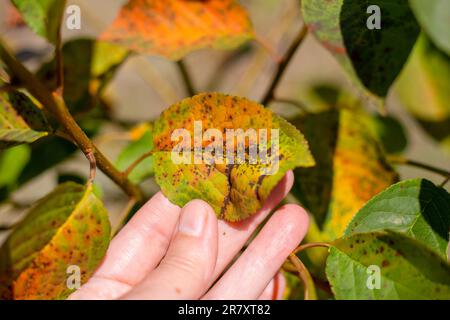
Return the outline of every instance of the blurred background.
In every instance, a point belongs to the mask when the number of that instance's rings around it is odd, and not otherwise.
[[[116,76],[105,92],[105,99],[112,105],[114,122],[102,126],[94,139],[98,147],[112,160],[116,160],[120,152],[128,143],[128,133],[122,124],[132,125],[155,119],[163,109],[187,96],[185,88],[175,64],[161,57],[133,56],[121,67]],[[246,97],[259,101],[266,90],[273,76],[275,68],[274,54],[254,42],[234,52],[203,50],[190,54],[185,60],[197,91],[216,91]],[[336,61],[310,34],[290,64],[277,92],[276,96],[301,101],[312,110],[314,106],[311,88],[318,85],[332,86],[354,92],[352,85]],[[257,34],[264,43],[280,56],[284,53],[301,26],[300,10],[297,0],[243,0],[239,2],[248,9]],[[88,163],[83,155],[78,152],[51,169],[30,179],[19,190],[12,193],[12,201],[0,204],[0,225],[8,225],[20,219],[25,208],[52,190],[63,177],[77,176],[88,177]],[[402,105],[395,91],[391,90],[386,103],[387,112],[403,125],[408,142],[404,155],[408,158],[450,170],[450,153],[428,135]],[[45,40],[37,36],[25,26],[17,25],[18,19],[7,0],[0,0],[0,33],[30,69],[37,70],[43,63],[52,59],[53,49]],[[82,22],[81,30],[70,30],[63,28],[64,41],[81,37],[95,38],[112,22],[125,0],[69,0],[68,4],[80,5]],[[99,171],[96,183],[102,191],[104,201],[114,225],[117,215],[127,202],[127,197]],[[421,169],[398,166],[402,179],[424,177],[438,184],[442,182],[442,177]],[[271,108],[281,114],[288,116],[298,111],[294,106],[285,104],[272,104]],[[144,182],[143,188],[150,194],[158,189],[153,181]],[[48,150],[48,157],[52,157],[59,150]],[[0,235],[0,241],[7,235],[3,231]]]

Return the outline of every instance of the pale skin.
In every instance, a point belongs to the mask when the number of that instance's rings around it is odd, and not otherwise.
[[[77,291],[71,295],[70,299],[273,299],[280,299],[283,293],[285,281],[279,270],[285,260],[303,239],[308,227],[308,215],[300,206],[290,204],[281,207],[274,213],[254,239],[248,244],[248,240],[256,229],[287,194],[293,183],[293,173],[289,171],[272,193],[261,210],[249,219],[239,223],[229,223],[217,219],[211,207],[203,201],[197,200],[192,201],[182,208],[173,204],[159,192],[142,207],[112,241],[102,264],[88,282]],[[235,259],[247,243],[248,245],[242,254]]]

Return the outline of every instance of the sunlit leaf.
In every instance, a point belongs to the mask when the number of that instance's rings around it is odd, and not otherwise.
[[[51,43],[56,44],[57,36],[62,21],[66,0],[35,0],[31,1],[27,0],[12,0],[12,2],[20,12],[23,18],[33,31],[49,40]]]
[[[323,240],[332,240],[341,237],[347,225],[360,208],[371,198],[398,180],[397,175],[387,163],[376,139],[368,127],[369,117],[366,113],[356,110],[333,110],[309,115],[295,120],[294,124],[304,133],[306,138],[310,143],[312,154],[317,163],[316,167],[306,169],[300,168],[295,170],[296,177],[293,189],[294,194],[313,215],[322,233]]]
[[[47,196],[38,202],[30,211],[25,218],[14,230],[0,250],[0,297],[7,299],[65,299],[74,289],[68,287],[69,267],[79,268],[82,284],[88,279],[101,261],[106,251],[110,237],[110,226],[107,212],[102,203],[95,196],[90,188],[73,183],[67,183],[60,186]]]
[[[209,47],[217,49],[232,49],[244,43],[253,37],[252,27],[248,16],[244,9],[234,0],[130,0],[121,10],[113,24],[101,35],[101,39],[121,44],[129,49],[140,53],[165,56],[176,61],[192,51]]]
[[[48,133],[49,127],[41,111],[25,94],[18,92],[0,93],[0,149],[2,149],[25,143],[31,143],[47,135]]]
[[[190,200],[198,198],[206,201],[212,206],[219,218],[229,221],[236,221],[244,219],[257,212],[265,201],[270,192],[288,171],[297,167],[308,167],[314,165],[307,143],[302,134],[286,121],[260,105],[246,99],[215,93],[213,94],[202,94],[184,100],[168,108],[154,124],[154,138],[155,152],[154,156],[156,180],[163,192],[170,200],[178,205],[183,206]],[[255,139],[247,139],[245,143],[234,140],[236,145],[247,150],[252,141],[254,146],[267,149],[267,163],[263,165],[260,151],[255,164],[251,164],[247,153],[244,163],[239,164],[234,145],[230,148],[226,148],[226,137],[227,129],[255,130]],[[200,159],[203,151],[212,146],[211,137],[193,141],[194,136],[195,121],[200,121],[204,134],[207,129],[217,129],[220,136],[214,141],[224,149],[221,156],[218,152],[213,160],[206,157],[198,164],[194,164],[193,159],[196,153],[200,150]],[[181,144],[187,147],[187,155],[192,164],[175,164],[172,158],[172,150]],[[178,142],[179,138],[172,140],[172,135],[176,129],[186,129],[190,136]],[[266,143],[260,143],[263,133],[262,129],[268,130]],[[230,158],[225,155],[234,148],[234,164],[231,163]],[[279,143],[275,140],[275,133],[270,129],[278,129]],[[273,147],[279,145],[279,153]]]
[[[98,98],[101,94],[103,90],[115,74],[117,70],[126,60],[129,52],[125,49],[116,45],[105,42],[82,38],[69,41],[64,44],[62,51],[64,63],[64,98],[66,103],[72,112],[78,112],[92,109],[99,103]],[[56,61],[54,60],[42,66],[38,72],[38,76],[52,91],[56,89],[57,83]]]
[[[30,147],[27,145],[21,145],[1,151],[0,152],[0,190],[4,188],[12,189],[16,186],[17,180],[25,166],[28,162],[30,158]]]
[[[418,20],[428,35],[438,47],[449,55],[450,55],[450,27],[449,23],[450,19],[450,2],[447,0],[429,0],[425,1],[419,0],[410,0],[410,4]]]
[[[402,103],[415,117],[424,129],[433,137],[447,146],[447,150],[450,150],[450,57],[445,54],[432,44],[424,33],[419,38],[409,61],[401,75],[396,85],[396,89]]]
[[[124,170],[126,169],[142,156],[149,152],[153,149],[153,138],[152,129],[148,126],[143,135],[137,140],[132,142],[122,151],[117,160],[116,164],[119,170]],[[140,162],[130,173],[129,177],[131,181],[135,183],[139,183],[143,181],[154,174],[154,163],[153,156],[150,156]]]
[[[347,228],[345,234],[347,236],[357,233],[364,233],[388,229],[403,233],[420,241],[444,257],[447,257],[447,249],[449,240],[450,224],[450,194],[442,188],[437,187],[430,181],[423,179],[416,179],[399,182],[376,196],[367,203],[356,215]]]
[[[337,240],[333,243],[327,262],[326,272],[336,299],[375,299],[379,300],[400,299],[425,299],[430,300],[441,299],[450,300],[450,267],[448,263],[432,251],[415,240],[400,234],[391,232],[385,233],[373,233],[357,234],[350,237]],[[380,286],[376,288],[377,267],[380,272]]]
[[[409,7],[407,0],[386,1],[382,0],[371,1],[370,5],[378,5],[381,10],[381,29],[370,30],[367,26],[367,20],[370,15],[366,13],[369,5],[367,1],[343,0],[302,0],[302,6],[303,16],[309,29],[319,41],[340,63],[354,81],[362,83],[370,92],[380,97],[385,97],[390,87],[400,72],[410,53],[419,32],[419,28]]]

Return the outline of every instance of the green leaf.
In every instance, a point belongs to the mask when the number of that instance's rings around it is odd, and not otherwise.
[[[424,33],[419,38],[413,51],[412,56],[398,80],[396,86],[396,90],[402,103],[406,108],[416,119],[428,134],[435,138],[438,141],[450,152],[450,106],[448,102],[450,99],[450,57],[441,51],[429,40]]]
[[[385,152],[389,154],[395,154],[403,152],[407,148],[408,142],[405,130],[403,126],[399,120],[394,117],[390,116],[383,116],[376,114],[371,116],[371,120],[369,124],[374,134],[383,146]]]
[[[357,214],[348,226],[345,232],[345,237],[357,233],[364,233],[389,229],[398,232],[403,233],[422,242],[442,256],[446,257],[449,238],[450,224],[450,194],[442,188],[436,186],[430,181],[423,179],[413,179],[399,182],[377,195],[366,204]]]
[[[57,36],[62,22],[66,0],[35,0],[31,1],[27,0],[12,0],[12,2],[20,12],[23,18],[33,31],[49,40],[51,43],[55,44],[57,40]]]
[[[375,0],[370,2],[371,5],[378,5],[381,10],[381,16],[382,26],[380,30],[371,30],[367,27],[366,22],[370,15],[366,13],[369,5],[367,1],[343,0],[302,0],[302,9],[305,22],[310,30],[324,47],[333,55],[357,84],[361,84],[376,96],[385,97],[390,87],[400,72],[410,53],[419,32],[419,28],[409,7],[408,0]]]
[[[244,8],[239,5],[236,0],[206,1],[172,0],[129,0],[121,9],[116,19],[110,27],[101,35],[101,39],[119,44],[133,51],[146,54],[163,56],[173,60],[178,60],[193,51],[205,48],[225,49],[233,49],[252,39],[254,35],[250,20]]]
[[[428,35],[438,47],[449,55],[450,55],[450,30],[449,26],[450,16],[450,2],[447,0],[429,0],[425,1],[421,0],[410,0],[410,5],[422,27]]]
[[[350,110],[343,109],[339,110],[333,109],[328,111],[308,115],[297,119],[293,122],[304,134],[311,147],[311,151],[317,164],[314,168],[299,168],[295,170],[295,180],[292,192],[313,215],[321,233],[321,238],[313,241],[328,241],[341,237],[348,223],[363,205],[375,195],[397,181],[398,177],[396,173],[386,162],[385,157],[376,138],[367,124],[371,121],[371,117],[360,109]]]
[[[0,149],[2,149],[18,145],[24,143],[31,143],[47,135],[48,135],[49,126],[41,111],[26,95],[19,92],[11,92],[9,93],[0,93]]]
[[[21,145],[1,151],[0,152],[0,189],[5,188],[10,189],[14,188],[21,173],[25,166],[28,162],[30,158],[31,151],[29,145]]]
[[[315,164],[307,144],[302,134],[286,121],[262,106],[249,100],[217,93],[205,93],[184,100],[168,108],[154,124],[155,168],[156,181],[160,186],[163,193],[175,204],[183,206],[192,199],[203,199],[211,205],[219,218],[229,221],[237,221],[247,218],[259,210],[271,191],[288,171],[297,167],[309,167]],[[211,144],[211,140],[202,135],[204,140],[201,146],[194,140],[195,121],[200,121],[204,134],[207,129],[217,129],[216,143],[223,148],[221,154],[217,151],[215,156],[194,164],[195,150],[202,151]],[[251,144],[255,146],[274,150],[268,153],[268,163],[262,164],[260,152],[252,165],[248,159],[239,165],[234,144],[242,146]],[[233,141],[232,150],[226,146],[227,129],[242,129],[243,133],[250,129],[256,130],[254,138],[247,138],[245,143]],[[182,163],[177,165],[172,159],[172,152],[176,146],[184,145],[188,160],[193,164]],[[184,129],[190,136],[181,138],[179,142],[171,139],[176,129]],[[262,129],[267,130],[268,135],[266,144],[261,143]],[[275,132],[279,133],[279,143],[274,142]],[[227,156],[227,149],[233,156],[234,164]],[[279,145],[279,152],[271,147]],[[270,129],[277,129],[273,133]]]
[[[68,267],[75,266],[80,270],[82,283],[87,281],[104,257],[110,238],[110,227],[108,214],[101,201],[97,199],[90,188],[73,183],[66,183],[59,186],[51,193],[36,204],[29,212],[26,217],[14,230],[0,249],[0,297],[7,299],[65,299],[73,290],[67,287]]]
[[[149,127],[142,136],[137,140],[130,143],[120,154],[116,162],[117,168],[120,170],[125,170],[143,155],[153,150],[153,138],[152,129],[153,128]],[[140,183],[146,179],[154,175],[154,161],[153,156],[149,156],[140,162],[129,175],[129,179],[134,183]]]
[[[383,233],[376,232],[372,233],[358,234],[349,237],[336,240],[331,248],[327,261],[326,273],[336,299],[374,299],[378,300],[401,299],[450,299],[450,265],[439,256],[415,240],[400,234],[392,232]],[[370,287],[377,283],[372,281],[377,274],[371,274],[377,266],[380,271],[380,289]]]
[[[128,56],[128,51],[116,45],[100,41],[96,41],[92,39],[80,38],[65,43],[62,49],[64,64],[64,98],[66,103],[73,113],[88,111],[95,108],[99,103],[99,98],[110,81],[114,76],[119,67],[125,62]],[[53,60],[48,63],[43,65],[38,72],[38,76],[47,86],[52,91],[56,90],[57,84],[56,60]]]

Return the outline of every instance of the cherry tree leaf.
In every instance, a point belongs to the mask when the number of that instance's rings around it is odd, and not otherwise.
[[[91,188],[69,182],[59,186],[47,196],[38,202],[29,212],[25,218],[14,230],[0,249],[0,297],[7,299],[64,299],[74,290],[68,288],[69,267],[80,270],[81,283],[86,282],[103,258],[110,240],[110,227],[108,214],[100,200],[96,198]]]
[[[403,233],[422,242],[442,256],[446,258],[449,239],[450,225],[450,194],[442,188],[436,186],[430,181],[423,179],[414,179],[399,182],[372,198],[355,216],[346,229],[345,234],[347,236],[357,233],[364,233],[389,229],[394,231]]]
[[[24,93],[16,92],[6,92],[0,93],[0,149],[3,149],[25,143],[31,143],[39,139],[48,135],[49,126],[42,112]]]
[[[142,156],[153,150],[153,140],[152,125],[146,124],[147,125],[143,134],[136,141],[132,141],[120,154],[116,162],[117,168],[120,170],[125,170]],[[135,183],[139,183],[150,177],[154,174],[154,161],[153,156],[149,156],[143,160],[130,172],[129,177],[130,180]]]
[[[27,0],[12,0],[12,2],[19,11],[25,21],[33,31],[49,40],[51,43],[55,44],[57,40],[57,36],[60,28],[64,11],[66,0],[35,0],[31,1]]]
[[[438,49],[429,39],[424,33],[419,38],[413,51],[412,55],[404,69],[396,84],[396,90],[402,103],[405,107],[416,119],[426,132],[442,144],[450,153],[450,107],[449,103],[450,99],[450,57]]]
[[[362,206],[375,195],[397,181],[398,177],[396,173],[387,163],[377,140],[369,128],[370,116],[361,110],[338,110],[334,109],[296,119],[294,123],[305,135],[311,146],[311,151],[317,163],[316,167],[308,169],[299,168],[295,170],[296,178],[292,192],[314,216],[321,233],[321,241],[333,240],[342,236],[347,225]]]
[[[181,206],[196,198],[207,201],[213,208],[219,218],[229,221],[237,221],[245,219],[259,210],[271,191],[288,171],[297,167],[309,167],[315,164],[307,144],[302,134],[289,123],[257,103],[245,99],[217,93],[205,93],[184,100],[168,108],[154,124],[154,160],[156,181],[165,195],[174,203]],[[184,145],[189,163],[174,164],[172,151],[179,145]],[[254,136],[249,134],[245,140],[240,142],[228,132],[232,129],[236,131],[241,129],[242,133],[248,133],[253,130]],[[215,153],[213,157],[206,157],[205,150],[214,145],[221,147],[223,151]],[[250,145],[257,146],[260,151],[254,162],[248,157]],[[181,129],[190,136],[173,141],[172,134]],[[205,138],[209,129],[217,129],[218,136]],[[238,150],[246,149],[245,158],[239,164]],[[261,149],[267,150],[265,164],[261,155]],[[200,135],[195,133],[196,123],[201,125]],[[266,130],[267,138],[264,143],[262,130]],[[227,135],[232,142],[227,144]],[[278,133],[278,144],[275,137]],[[233,157],[228,157],[228,151]]]
[[[121,10],[113,24],[101,35],[101,39],[117,43],[122,45],[133,51],[146,54],[163,56],[173,60],[178,60],[190,52],[203,48],[228,49],[233,49],[249,40],[253,37],[252,25],[246,11],[234,0],[130,0]]]
[[[390,87],[400,72],[409,55],[419,33],[419,28],[409,7],[408,0],[373,0],[370,5],[378,5],[381,10],[381,29],[370,30],[367,26],[367,20],[371,14],[367,14],[368,1],[344,0],[303,0],[302,9],[305,22],[310,30],[324,47],[332,54],[357,84],[362,85],[375,95],[382,98],[386,96]]]
[[[431,300],[442,299],[446,300],[450,299],[450,265],[438,255],[417,241],[404,235],[392,232],[374,232],[372,233],[356,234],[352,236],[336,240],[332,245],[327,261],[326,273],[336,299],[388,300],[399,299],[411,300],[422,299]],[[380,279],[378,288],[376,276]]]
[[[449,55],[450,55],[450,2],[446,0],[429,0],[425,1],[417,0],[410,0],[410,4],[419,22],[426,32],[428,36],[432,39],[434,44]]]

